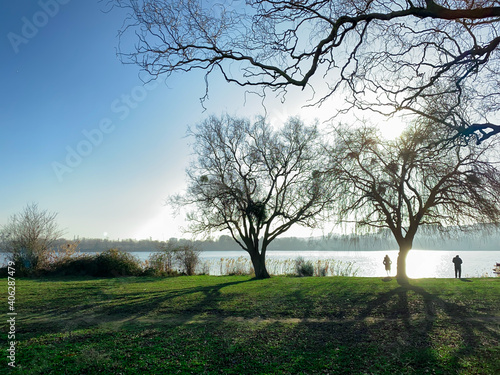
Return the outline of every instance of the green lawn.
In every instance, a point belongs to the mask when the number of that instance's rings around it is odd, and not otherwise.
[[[16,374],[351,374],[500,374],[500,279],[485,278],[462,281],[454,279],[431,279],[413,280],[410,287],[400,287],[395,280],[385,281],[379,278],[349,278],[341,277],[319,278],[274,277],[267,280],[255,280],[241,276],[196,276],[171,278],[65,279],[16,279],[16,368],[9,372]],[[5,286],[0,304],[7,313],[7,279],[0,279]],[[4,346],[8,344],[6,317],[1,322]],[[5,353],[0,360],[0,374],[8,367]]]

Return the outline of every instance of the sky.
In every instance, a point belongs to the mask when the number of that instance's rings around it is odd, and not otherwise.
[[[58,213],[57,221],[67,238],[154,239],[167,240],[171,237],[190,237],[181,231],[183,217],[173,217],[171,209],[164,204],[169,195],[182,192],[186,185],[185,170],[192,156],[186,134],[187,126],[200,122],[211,114],[227,113],[238,116],[255,116],[264,113],[259,97],[246,95],[243,89],[226,83],[220,76],[211,79],[209,97],[203,108],[199,99],[205,93],[204,72],[175,74],[166,81],[162,79],[145,85],[141,79],[139,66],[123,64],[117,56],[118,34],[125,17],[123,10],[115,9],[109,12],[105,1],[61,0],[20,1],[12,2],[0,14],[0,51],[2,58],[0,102],[0,226],[30,203],[38,203],[39,208]],[[298,93],[289,98],[285,104],[267,106],[269,121],[284,122],[288,116],[300,115],[306,121],[322,117],[317,109],[304,109],[305,99]]]

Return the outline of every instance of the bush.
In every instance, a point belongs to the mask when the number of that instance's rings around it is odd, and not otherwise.
[[[65,276],[96,276],[98,267],[96,261],[97,255],[83,254],[85,255],[80,255],[76,258],[61,260],[55,262],[46,272],[48,275]]]
[[[313,276],[314,274],[314,267],[311,261],[305,261],[302,257],[298,257],[295,262],[296,262],[296,270],[297,276],[301,277],[308,276]]]
[[[40,274],[38,267],[33,267],[33,257],[23,252],[18,252],[10,255],[10,260],[15,263],[16,276],[20,277],[25,276],[36,276]],[[36,259],[35,262],[36,264]]]
[[[135,276],[143,275],[143,271],[140,260],[128,253],[115,249],[110,249],[102,253],[93,255],[79,255],[75,258],[64,258],[52,264],[46,273],[61,276],[83,276],[106,277]]]
[[[148,261],[149,269],[156,270],[158,273],[173,274],[177,272],[173,269],[174,264],[174,255],[173,250],[169,249],[164,249],[159,252],[153,253],[149,255]]]
[[[117,249],[110,249],[96,256],[97,269],[97,273],[95,276],[105,277],[128,276],[139,276],[143,272],[140,261],[135,257],[129,253],[121,251]]]
[[[175,253],[175,257],[180,267],[182,272],[189,276],[194,275],[197,266],[199,262],[199,256],[201,251],[196,249],[193,245],[184,245],[177,248]]]
[[[151,276],[174,276],[179,274],[179,272],[188,275],[194,275],[197,267],[200,262],[199,255],[201,251],[196,249],[192,244],[179,245],[170,241],[169,242],[159,244],[159,251],[150,255],[147,264],[148,266],[145,272],[146,273]],[[203,272],[208,272],[207,268],[205,265]]]
[[[20,276],[39,275],[44,272],[44,269],[48,262],[48,254],[56,240],[62,235],[62,231],[58,229],[56,221],[57,213],[51,213],[46,210],[42,210],[38,208],[38,204],[33,203],[27,205],[21,212],[10,217],[6,225],[0,228],[0,244],[1,252],[10,253],[8,259],[15,262],[16,268],[16,274]]]

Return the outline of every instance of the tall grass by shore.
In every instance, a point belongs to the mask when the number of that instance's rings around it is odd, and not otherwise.
[[[241,256],[237,258],[224,258],[208,260],[201,263],[199,269],[199,273],[210,275],[253,275],[253,269],[250,259],[246,256]],[[314,276],[356,276],[358,272],[355,262],[347,261],[339,261],[332,259],[322,259],[311,262]],[[286,259],[268,258],[266,261],[266,267],[270,275],[297,275],[296,264],[298,259]]]

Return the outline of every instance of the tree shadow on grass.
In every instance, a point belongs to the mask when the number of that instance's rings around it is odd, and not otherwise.
[[[406,355],[406,360],[413,358],[411,362],[417,366],[421,366],[422,355],[428,363],[425,370],[434,370],[439,369],[444,372],[460,369],[468,356],[473,355],[486,348],[487,343],[500,343],[500,337],[498,327],[498,320],[490,316],[480,316],[476,313],[472,313],[466,306],[447,301],[427,291],[423,287],[407,284],[382,294],[368,304],[366,308],[359,314],[359,319],[366,321],[375,318],[374,323],[365,325],[367,330],[373,332],[386,329],[389,335],[388,340],[394,340],[392,345],[390,341],[386,341],[387,349],[399,352],[413,353],[410,357]],[[490,360],[489,366],[495,364]]]
[[[298,373],[313,374],[317,373],[354,374],[360,373],[381,374],[412,374],[435,373],[440,374],[475,373],[493,374],[500,369],[496,360],[500,340],[498,318],[481,314],[466,304],[451,302],[416,285],[404,285],[379,294],[364,303],[364,308],[357,311],[345,309],[345,319],[333,314],[327,319],[309,319],[307,313],[296,323],[277,320],[262,327],[261,332],[251,334],[260,339],[263,346],[274,340],[267,348],[259,350],[271,357],[275,356],[275,369],[281,368],[284,373]],[[250,352],[255,349],[255,339],[249,338],[244,342]],[[266,371],[265,363],[255,358],[246,358],[258,366],[263,366],[261,370]],[[277,356],[275,352],[295,354]],[[281,337],[274,337],[278,331]]]
[[[475,372],[489,374],[494,365],[494,350],[488,356],[487,345],[499,348],[498,321],[488,321],[487,316],[479,317],[477,311],[461,304],[448,301],[417,286],[409,285],[393,287],[385,283],[384,292],[372,295],[369,300],[361,300],[366,294],[357,295],[351,306],[339,306],[338,311],[326,315],[313,304],[321,301],[321,297],[313,297],[302,288],[281,288],[277,294],[265,289],[269,286],[266,281],[260,281],[257,287],[265,291],[256,298],[268,297],[273,299],[245,309],[256,315],[237,318],[238,306],[232,306],[231,294],[225,294],[223,288],[253,281],[249,279],[220,282],[212,278],[213,285],[190,285],[189,280],[178,279],[179,284],[171,290],[158,289],[145,293],[141,287],[129,290],[125,280],[112,281],[123,286],[117,289],[115,284],[109,284],[109,291],[101,290],[99,297],[89,298],[88,303],[80,303],[61,315],[61,308],[47,313],[47,325],[40,324],[40,320],[18,324],[19,330],[30,330],[29,336],[34,337],[50,333],[68,332],[63,344],[55,346],[57,351],[71,356],[73,346],[84,347],[87,340],[98,349],[110,346],[110,350],[137,357],[129,363],[138,363],[148,356],[168,359],[163,366],[173,365],[172,372],[189,372],[234,374],[267,373],[271,374],[294,373],[312,374],[321,373],[349,374],[368,373],[379,374],[468,373],[465,363],[470,356],[485,362],[485,370]],[[47,341],[53,348],[58,339],[51,337]],[[252,304],[256,301],[236,298],[233,300]],[[48,305],[59,302],[55,295]],[[286,309],[290,307],[294,310],[287,316]],[[109,367],[116,374],[121,369]],[[338,300],[347,301],[343,293]],[[252,293],[241,289],[238,293]],[[151,317],[153,321],[149,324],[146,318]],[[47,359],[54,353],[47,352]]]
[[[20,321],[18,328],[18,333],[31,335],[64,332],[70,332],[76,329],[83,329],[94,326],[111,326],[115,329],[140,322],[149,320],[181,325],[192,320],[196,315],[228,314],[218,308],[219,302],[223,300],[221,289],[235,285],[250,282],[255,279],[240,280],[204,286],[188,286],[165,291],[159,290],[152,291],[142,290],[126,291],[127,285],[127,280],[110,279],[101,289],[97,285],[86,289],[87,295],[80,294],[72,304],[68,296],[61,296],[55,295],[45,301],[48,308],[41,308],[39,313],[30,313],[34,320],[29,321]],[[128,280],[136,285],[136,281]]]

